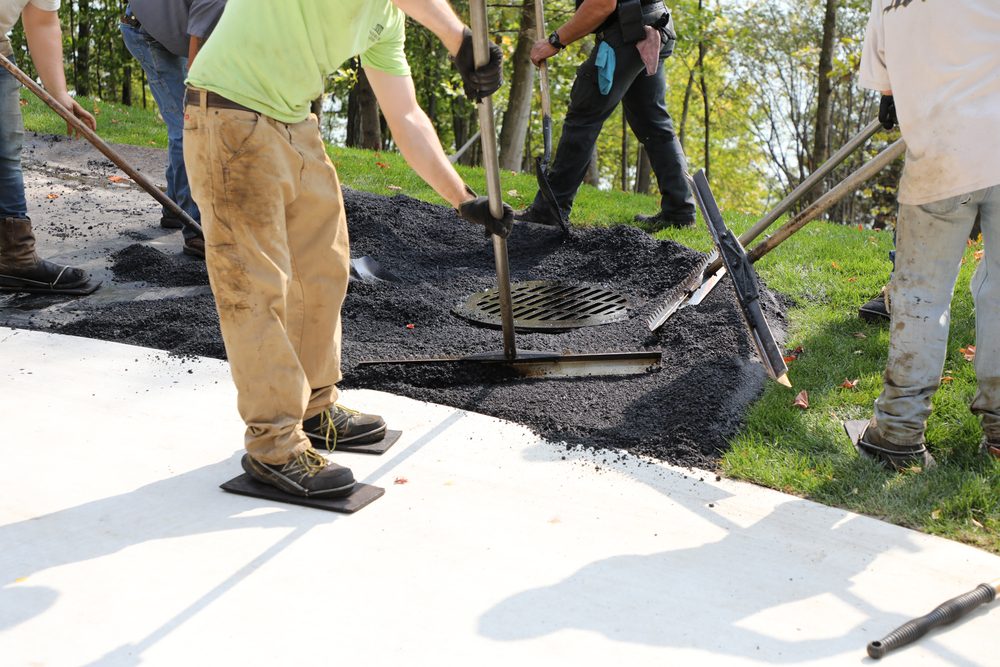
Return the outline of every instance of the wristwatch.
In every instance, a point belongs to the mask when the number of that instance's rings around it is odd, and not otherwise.
[[[557,31],[553,31],[550,35],[548,39],[548,43],[556,49],[557,51],[565,48],[565,46],[560,40]]]

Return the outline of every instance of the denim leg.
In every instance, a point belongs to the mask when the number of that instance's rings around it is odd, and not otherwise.
[[[10,217],[23,218],[27,217],[27,209],[20,158],[24,135],[19,94],[20,84],[7,70],[0,68],[0,217]]]
[[[970,286],[974,300],[976,319],[976,350],[975,367],[978,384],[978,391],[971,405],[972,411],[981,417],[984,432],[991,443],[1000,444],[1000,186],[995,186],[987,190],[980,206],[980,222],[984,245],[984,256],[978,265]]]
[[[624,72],[620,63],[616,68],[612,87],[608,95],[602,95],[599,90],[595,63],[597,52],[595,47],[585,62],[578,67],[570,96],[569,105],[554,158],[547,174],[547,179],[560,206],[567,215],[571,210],[576,193],[586,174],[596,141],[604,123],[620,102],[634,77],[634,73]],[[542,209],[547,205],[539,192],[533,206]]]
[[[673,221],[686,222],[695,218],[695,204],[693,194],[685,175],[687,164],[665,103],[666,87],[663,59],[654,75],[647,76],[643,70],[635,79],[623,98],[623,105],[627,120],[634,133],[646,150],[661,193],[662,218]],[[637,49],[631,49],[637,59]]]
[[[171,53],[140,28],[125,24],[119,24],[127,48],[140,64],[146,74],[151,91],[166,125],[168,134],[168,162],[166,171],[167,195],[195,220],[200,222],[200,214],[191,193],[183,157],[183,101],[187,68],[187,59]],[[197,235],[185,227],[183,231],[186,239]]]
[[[952,295],[968,237],[974,222],[982,191],[919,206],[900,204],[897,226],[897,247],[896,264],[890,285],[891,328],[888,360],[882,392],[875,403],[875,421],[882,434],[896,445],[921,444],[931,409],[931,398],[939,385],[947,350]]]

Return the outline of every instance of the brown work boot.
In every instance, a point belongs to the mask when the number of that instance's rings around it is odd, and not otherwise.
[[[204,260],[205,258],[205,245],[204,238],[200,237],[185,238],[183,249],[184,254]]]
[[[0,218],[0,290],[12,292],[45,292],[56,293],[81,287],[87,284],[90,278],[88,273],[80,269],[53,263],[39,258],[35,251],[35,237],[32,231],[31,222],[29,218]]]
[[[896,471],[901,471],[916,465],[921,466],[926,470],[936,466],[935,461],[923,443],[900,445],[892,442],[884,436],[875,424],[869,423],[858,443],[858,449],[861,454],[879,463]]]

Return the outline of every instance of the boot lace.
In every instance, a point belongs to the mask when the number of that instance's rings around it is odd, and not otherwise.
[[[307,477],[312,477],[323,471],[329,465],[325,459],[310,448],[282,467],[281,472],[290,477],[294,477],[300,479]]]

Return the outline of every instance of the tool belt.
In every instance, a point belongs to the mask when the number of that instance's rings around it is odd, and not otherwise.
[[[205,106],[215,108],[238,110],[259,114],[259,111],[252,109],[228,99],[214,92],[188,87],[185,92],[185,96],[184,100],[185,106],[200,106],[202,102],[202,96],[204,96],[205,102]]]
[[[648,25],[659,29],[665,46],[669,43],[669,52],[673,51],[673,43],[676,39],[669,11],[661,0],[653,0],[644,3],[639,0],[620,0],[612,21],[607,22],[596,31],[598,39],[608,42],[610,46],[617,48],[626,44],[633,44],[646,38],[644,27]]]

